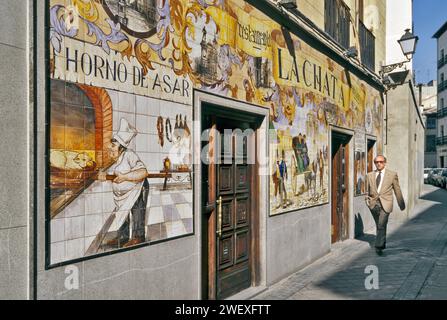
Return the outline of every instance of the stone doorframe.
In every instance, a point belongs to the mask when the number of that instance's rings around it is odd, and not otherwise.
[[[194,186],[194,193],[193,197],[195,212],[196,215],[194,221],[197,232],[197,247],[198,257],[197,261],[198,269],[198,273],[197,278],[199,282],[197,296],[202,300],[202,272],[206,272],[202,269],[202,249],[201,245],[202,241],[201,227],[203,214],[201,205],[202,201],[201,186],[200,182],[202,177],[200,160],[201,150],[201,139],[202,127],[201,123],[202,109],[203,104],[211,104],[221,106],[222,108],[233,109],[259,115],[264,117],[262,123],[257,131],[256,136],[258,143],[258,152],[257,157],[261,163],[263,157],[266,161],[263,170],[260,165],[259,170],[268,173],[270,167],[268,159],[268,133],[269,109],[265,107],[250,104],[211,94],[198,90],[194,90],[193,97],[193,117],[194,123],[193,136]],[[247,299],[257,294],[266,288],[267,279],[266,260],[267,256],[266,252],[267,244],[267,219],[269,215],[269,174],[261,174],[259,177],[259,186],[260,194],[258,198],[259,218],[259,257],[258,261],[259,265],[259,277],[257,285],[240,292],[234,296],[229,299]]]
[[[348,214],[349,219],[348,222],[349,226],[348,235],[348,239],[354,239],[354,226],[355,222],[354,205],[354,183],[353,179],[354,175],[354,140],[355,133],[353,130],[330,125],[329,134],[329,145],[328,149],[332,152],[332,132],[336,132],[344,134],[352,137],[348,145],[349,147],[349,180],[347,188],[348,188],[349,205],[348,206],[349,213]],[[329,195],[332,195],[332,171],[329,177],[330,179],[328,188],[329,190]],[[329,160],[329,167],[331,171],[332,169],[332,154]],[[330,243],[330,247],[334,246]],[[331,203],[331,209],[332,207],[332,201]]]

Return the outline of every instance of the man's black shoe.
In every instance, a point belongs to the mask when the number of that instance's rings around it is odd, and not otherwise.
[[[377,255],[382,256],[383,254],[383,250],[379,248],[376,248],[376,251]]]

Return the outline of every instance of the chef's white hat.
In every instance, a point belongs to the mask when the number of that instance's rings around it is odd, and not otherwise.
[[[122,118],[121,117],[119,131],[113,135],[113,139],[114,139],[119,142],[122,146],[127,148],[130,143],[137,133],[137,130],[131,125],[129,123],[126,119]]]

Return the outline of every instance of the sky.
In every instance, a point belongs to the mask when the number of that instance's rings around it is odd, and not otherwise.
[[[416,77],[416,83],[426,83],[437,78],[437,46],[436,39],[432,38],[435,33],[447,20],[447,0],[413,0],[413,14],[414,34],[418,36],[419,38],[413,62],[413,67]],[[391,0],[395,2],[400,0]]]

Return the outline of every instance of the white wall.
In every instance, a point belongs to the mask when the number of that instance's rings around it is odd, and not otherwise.
[[[424,143],[424,128],[421,123],[418,109],[415,104],[408,82],[388,92],[387,102],[389,107],[388,110],[388,142],[385,149],[385,154],[388,159],[388,168],[398,173],[401,188],[407,205],[405,211],[401,214],[396,202],[394,208],[394,212],[400,213],[393,217],[403,221],[410,218],[417,199],[419,198],[423,179]]]
[[[32,24],[28,23],[33,11],[33,1],[2,1],[0,8],[0,55],[1,59],[0,64],[0,124],[2,132],[2,138],[0,142],[0,214],[0,300],[26,299],[30,297],[29,267],[32,263],[32,251],[28,250],[32,241],[27,235],[33,231],[31,227],[32,208],[31,193],[33,180],[29,170],[32,155],[27,152],[33,149],[30,133],[33,129],[32,125],[28,125],[28,119],[32,119],[33,111],[33,98],[29,80],[33,70],[28,57],[32,57],[32,42],[28,41],[32,34]]]
[[[406,58],[403,54],[400,46],[397,41],[401,38],[407,28],[412,29],[412,0],[388,0],[386,3],[386,28],[387,26],[386,35],[386,65],[400,62],[406,60]],[[410,62],[405,64],[407,69],[412,70],[412,63]],[[396,69],[397,72],[399,69]]]
[[[421,97],[422,95],[421,103],[422,108],[423,106],[423,111],[425,112],[433,108],[436,109],[437,105],[437,88],[438,82],[434,81],[433,85],[429,86],[425,84],[422,86],[422,90]],[[420,95],[418,86],[415,86],[415,91],[417,103],[419,104],[419,99],[420,101],[419,95]]]

